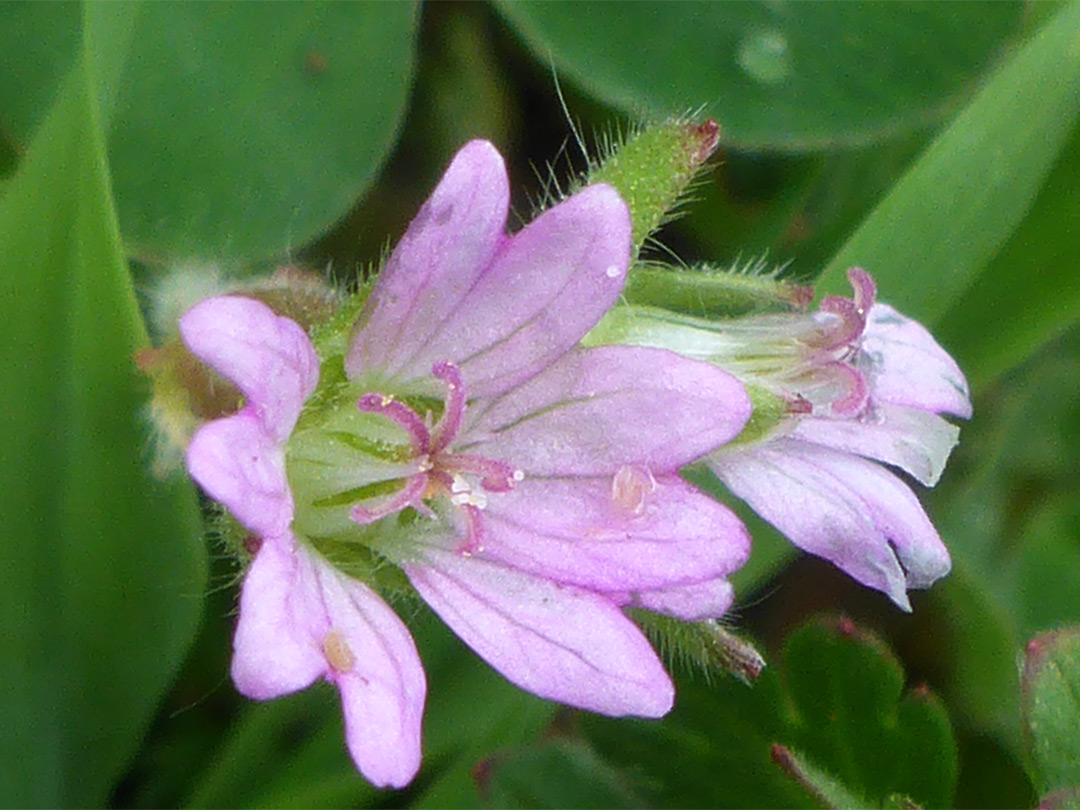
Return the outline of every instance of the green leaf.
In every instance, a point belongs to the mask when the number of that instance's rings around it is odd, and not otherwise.
[[[0,3],[0,134],[23,146],[29,143],[36,128],[48,113],[80,50],[83,18],[81,3],[65,0],[51,3]]]
[[[629,112],[669,115],[701,107],[720,121],[725,142],[747,149],[807,150],[867,143],[936,121],[987,66],[1019,23],[1023,7],[1016,3],[927,4],[866,2],[831,4],[672,3],[660,2],[565,4],[532,2],[501,2],[498,7],[540,59],[601,98]]]
[[[129,251],[160,260],[203,259],[217,261],[283,256],[322,232],[343,216],[374,177],[395,141],[412,73],[417,4],[284,2],[205,4],[88,4],[88,21],[102,32],[115,31],[93,54],[104,66],[103,108],[116,200],[125,243]],[[39,19],[64,16],[47,4],[30,4],[21,12],[30,30],[46,37],[47,48],[31,37],[17,37],[0,72],[0,100],[23,93],[19,60],[27,58],[42,81],[29,87],[22,103],[40,109],[46,100],[51,57],[70,46],[70,27]]]
[[[1039,635],[1028,644],[1023,677],[1023,712],[1027,724],[1035,784],[1041,793],[1080,788],[1080,627],[1074,627]]]
[[[785,773],[799,784],[825,808],[856,808],[870,806],[866,799],[852,794],[845,785],[826,772],[814,766],[799,754],[783,746],[777,744],[772,747],[772,759]],[[889,796],[885,802],[888,807]]]
[[[767,668],[751,690],[727,678],[710,686],[682,681],[675,710],[663,722],[615,721],[583,716],[583,727],[603,758],[642,776],[638,786],[653,803],[683,806],[749,807],[812,807],[825,796],[861,796],[880,806],[894,794],[902,794],[925,806],[949,806],[958,772],[949,719],[940,703],[923,686],[903,695],[904,674],[892,654],[881,643],[844,620],[814,623],[792,634],[787,643],[780,672]],[[808,793],[806,781],[792,779],[778,764],[776,745],[796,757],[800,773],[813,781],[814,791]]]
[[[1073,3],[1059,13],[989,80],[977,96],[940,135],[848,241],[824,271],[819,282],[823,292],[848,293],[845,271],[854,264],[868,269],[878,281],[883,297],[902,311],[930,324],[936,323],[978,278],[979,274],[1024,217],[1061,152],[1080,113],[1080,48],[1076,48],[1076,32],[1080,26],[1080,4]]]
[[[1080,127],[1076,127],[1028,212],[1001,250],[989,261],[975,283],[968,287],[941,319],[936,334],[945,344],[956,348],[955,354],[974,389],[980,388],[1030,355],[1034,350],[1080,318],[1080,282],[1075,271],[1075,259],[1080,253],[1080,196],[1075,193],[1076,178],[1080,176]]]
[[[501,753],[480,765],[477,777],[484,806],[491,807],[538,808],[587,808],[642,807],[647,805],[629,788],[627,776],[601,760],[589,747],[578,741],[555,739],[517,750]]]
[[[998,735],[1015,751],[1019,746],[1019,713],[1012,696],[1016,694],[1018,683],[1014,654],[1019,645],[1011,615],[992,600],[984,580],[974,574],[965,557],[955,554],[953,572],[927,593],[923,607],[931,624],[928,630],[944,682],[943,695],[960,722],[969,728]],[[944,538],[948,545],[951,537],[945,533]]]
[[[120,245],[89,71],[81,56],[0,199],[0,293],[5,319],[2,366],[9,370],[1,394],[0,485],[6,537],[0,548],[0,682],[4,683],[0,710],[0,794],[8,804],[30,806],[101,805],[135,747],[194,632],[204,587],[205,557],[192,487],[187,482],[150,480],[146,471],[148,432],[142,416],[147,386],[136,374],[133,355],[147,340]]]

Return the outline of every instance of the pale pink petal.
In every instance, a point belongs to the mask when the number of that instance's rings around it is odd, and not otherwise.
[[[259,418],[269,435],[282,443],[292,431],[304,402],[313,392],[318,380],[319,362],[310,340],[302,328],[291,319],[277,315],[266,305],[253,299],[235,296],[223,296],[204,300],[186,312],[179,321],[180,334],[191,351],[236,385],[247,399],[248,407]]]
[[[491,499],[484,514],[487,530],[483,556],[544,578],[601,591],[649,590],[731,574],[745,562],[750,550],[749,536],[741,522],[730,510],[672,474],[653,478],[643,471],[636,471],[641,477],[639,486],[613,486],[613,479],[574,479],[525,480],[510,492]]]
[[[683,621],[696,622],[721,617],[730,607],[734,600],[734,588],[726,579],[718,578],[656,590],[631,592],[618,597],[621,604],[671,616]]]
[[[575,345],[616,301],[624,283],[630,256],[631,226],[626,204],[612,188],[596,184],[547,211],[514,236],[424,348],[409,363],[413,378],[428,377],[435,362],[449,360],[459,366],[471,398],[491,396],[508,390],[542,370]]]
[[[231,672],[234,683],[241,693],[256,700],[268,700],[303,689],[325,673],[326,663],[318,642],[327,629],[327,620],[312,627],[312,621],[319,622],[321,597],[317,583],[311,574],[306,554],[298,549],[291,536],[265,538],[246,574],[240,596],[239,617],[233,643],[234,651]]]
[[[675,690],[654,650],[635,625],[611,601],[599,595],[568,585],[561,585],[478,558],[466,558],[454,552],[430,547],[423,551],[425,559],[402,564],[417,591],[463,641],[514,684],[545,698],[612,716],[632,715],[659,718],[671,709]]]
[[[870,312],[857,363],[869,379],[873,398],[877,401],[969,418],[972,412],[967,381],[956,363],[921,324],[904,316],[888,305],[876,304]]]
[[[352,379],[371,369],[390,377],[397,375],[457,308],[482,273],[489,267],[502,240],[506,222],[509,200],[508,178],[502,158],[491,143],[473,140],[459,151],[429,199],[420,210],[386,264],[358,322],[357,330],[346,363],[347,372]],[[430,362],[422,374],[430,372]]]
[[[409,632],[391,609],[368,587],[337,572],[316,553],[298,545],[292,535],[265,539],[245,578],[240,601],[240,617],[234,639],[233,679],[240,693],[262,701],[303,689],[321,676],[337,684],[341,694],[348,748],[359,768],[374,785],[403,787],[414,777],[420,762],[420,732],[426,685],[420,660]]]
[[[847,420],[826,418],[803,417],[789,436],[836,449],[857,454],[899,467],[926,486],[935,486],[943,471],[949,455],[958,442],[959,429],[935,414],[925,410],[882,403],[873,405],[860,417]]]
[[[896,477],[874,463],[852,455],[792,439],[780,439],[762,445],[719,453],[708,460],[711,468],[731,490],[802,549],[831,561],[861,583],[885,592],[903,609],[910,610],[905,588],[925,588],[950,570],[948,553],[913,493]]]
[[[345,657],[346,661],[331,659],[327,677],[336,683],[341,693],[347,744],[352,757],[367,779],[378,787],[403,787],[411,781],[419,768],[421,756],[421,723],[426,691],[426,682],[418,653],[408,629],[379,596],[366,586],[339,573],[318,557],[313,562],[334,639],[330,641],[336,658]],[[351,667],[341,666],[351,659]]]
[[[186,463],[190,474],[209,496],[223,504],[240,523],[260,537],[281,535],[287,532],[293,517],[293,501],[286,476],[283,450],[265,430],[261,421],[246,408],[237,414],[208,423],[198,430],[186,450]]]
[[[751,404],[741,382],[713,365],[683,358],[667,350],[639,347],[609,346],[572,351],[539,375],[488,405],[480,405],[475,419],[466,428],[461,445],[481,440],[476,452],[506,460],[533,476],[577,476],[612,475],[627,462],[641,464],[657,471],[672,471],[723,445],[741,431],[751,412]]]

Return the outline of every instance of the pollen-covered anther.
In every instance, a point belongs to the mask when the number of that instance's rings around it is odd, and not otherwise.
[[[648,497],[656,488],[656,482],[649,470],[634,466],[622,465],[612,478],[611,500],[617,511],[630,516],[641,516],[646,510],[648,503]]]
[[[356,663],[356,658],[343,635],[336,631],[331,631],[324,636],[322,643],[323,653],[328,663],[333,670],[342,674],[352,671]]]

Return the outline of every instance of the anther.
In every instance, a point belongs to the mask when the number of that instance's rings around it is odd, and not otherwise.
[[[343,674],[350,672],[354,668],[356,661],[355,656],[343,635],[336,631],[331,631],[322,639],[322,647],[325,658],[332,669],[337,672]]]

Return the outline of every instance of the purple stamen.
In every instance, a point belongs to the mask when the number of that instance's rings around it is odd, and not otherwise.
[[[820,310],[840,317],[841,323],[834,329],[830,329],[826,336],[827,344],[821,347],[829,350],[852,344],[860,338],[865,328],[865,312],[861,311],[855,301],[837,296],[829,296],[822,300]]]
[[[867,403],[869,395],[868,385],[862,373],[853,367],[844,363],[832,363],[825,368],[833,373],[844,391],[844,395],[832,401],[831,406],[833,413],[839,416],[852,417],[857,416],[862,413]]]
[[[853,288],[854,293],[853,297],[855,305],[860,315],[865,315],[874,305],[876,298],[876,285],[871,276],[864,270],[856,267],[848,270],[848,278]]]
[[[352,509],[351,516],[354,521],[361,524],[370,524],[410,506],[420,509],[422,505],[422,498],[428,486],[428,478],[426,474],[420,473],[407,479],[403,488],[394,494],[382,499],[375,499],[365,502],[369,505],[356,504]]]
[[[429,452],[431,445],[431,436],[424,422],[413,410],[403,403],[393,398],[376,393],[371,393],[361,397],[357,404],[359,411],[383,415],[404,429],[409,436],[413,449],[417,455],[423,455]]]
[[[477,506],[465,505],[460,507],[463,512],[466,524],[464,542],[455,550],[463,556],[470,556],[483,551],[486,532],[481,511]]]
[[[450,472],[475,475],[481,478],[481,484],[487,491],[497,493],[510,491],[522,477],[521,472],[506,462],[472,455],[450,455],[443,458],[441,468]]]
[[[433,431],[432,454],[438,453],[447,448],[456,436],[462,423],[466,405],[466,391],[459,369],[450,361],[445,360],[436,363],[432,369],[432,374],[447,385],[444,413]]]

